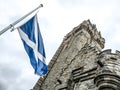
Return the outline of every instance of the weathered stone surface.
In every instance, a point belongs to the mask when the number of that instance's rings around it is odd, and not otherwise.
[[[115,77],[119,77],[116,79],[119,79],[120,71],[120,67],[119,69],[120,63],[120,52],[118,51],[114,54],[111,53],[111,50],[100,51],[104,48],[105,39],[101,37],[101,36],[100,32],[98,32],[95,25],[91,24],[92,23],[89,20],[85,21],[78,26],[76,27],[69,33],[64,37],[63,41],[53,57],[48,66],[49,67],[49,71],[47,75],[42,78],[40,78],[34,87],[33,90],[97,90],[99,89],[100,90],[101,87],[104,89],[101,90],[109,90],[107,89],[106,89],[101,86],[102,84],[99,84],[99,77],[101,77],[101,75],[105,76],[105,82],[103,79],[103,85],[104,83],[105,85],[107,80],[106,81],[106,77],[108,78],[112,77],[111,81],[112,79],[114,82]],[[119,80],[118,80],[112,85],[118,88],[120,86],[117,84]],[[105,75],[109,73],[109,75]],[[107,83],[108,84],[112,84],[111,83]],[[113,74],[114,72],[114,76]]]
[[[97,74],[94,80],[94,82],[98,88],[98,90],[109,90],[107,89],[114,90],[120,90],[120,57],[118,51],[115,53],[111,53],[111,50],[106,50],[100,53],[98,58],[97,58],[99,62],[99,65],[98,69],[96,73]],[[100,65],[101,62],[102,65]]]

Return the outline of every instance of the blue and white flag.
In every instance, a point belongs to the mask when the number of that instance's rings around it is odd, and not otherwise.
[[[24,24],[18,28],[19,33],[21,38],[23,42],[24,47],[30,59],[30,62],[35,71],[35,74],[37,74],[41,76],[45,75],[47,73],[48,69],[47,65],[45,63],[45,59],[46,57],[44,47],[43,40],[40,32],[38,23],[37,19],[37,15],[36,15],[33,17],[28,21]]]

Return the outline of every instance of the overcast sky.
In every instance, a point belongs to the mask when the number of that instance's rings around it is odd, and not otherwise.
[[[101,31],[102,36],[106,39],[105,49],[109,49],[110,48],[114,50],[112,51],[119,50],[120,50],[120,0],[0,0],[0,30],[4,29],[4,28],[12,23],[32,10],[37,7],[42,3],[45,6],[39,10],[38,17],[40,28],[44,42],[47,59],[46,58],[47,62],[48,63],[52,57],[62,41],[65,35],[69,32],[75,27],[85,20],[90,19],[93,24],[96,24],[98,31]],[[37,81],[39,77],[39,76],[35,75],[32,67],[29,62],[29,59],[23,47],[22,41],[21,41],[18,33],[16,29],[15,31],[12,32],[8,31],[2,35],[0,37],[0,90],[30,90],[34,86]]]

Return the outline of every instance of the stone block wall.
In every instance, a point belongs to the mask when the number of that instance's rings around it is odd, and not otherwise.
[[[100,32],[98,32],[95,25],[91,24],[92,23],[88,20],[86,21],[85,21],[76,27],[69,33],[64,37],[63,41],[53,57],[48,66],[49,67],[49,71],[47,75],[42,78],[40,78],[33,89],[34,90],[110,90],[119,90],[119,77],[120,73],[119,70],[120,54],[118,50],[115,54],[113,54],[108,50],[102,51],[102,50],[104,47],[105,40],[101,36]],[[115,83],[109,83],[110,81],[111,80]],[[108,78],[112,78],[113,79],[108,79]]]

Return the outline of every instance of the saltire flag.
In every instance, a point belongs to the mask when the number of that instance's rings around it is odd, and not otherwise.
[[[30,61],[31,64],[34,69],[36,75],[37,74],[41,76],[45,75],[47,73],[48,69],[47,65],[45,63],[46,56],[45,53],[43,41],[40,31],[39,26],[37,19],[37,15],[36,15],[33,17],[24,24],[22,25],[18,28],[18,31],[22,40],[24,47],[29,57]]]

